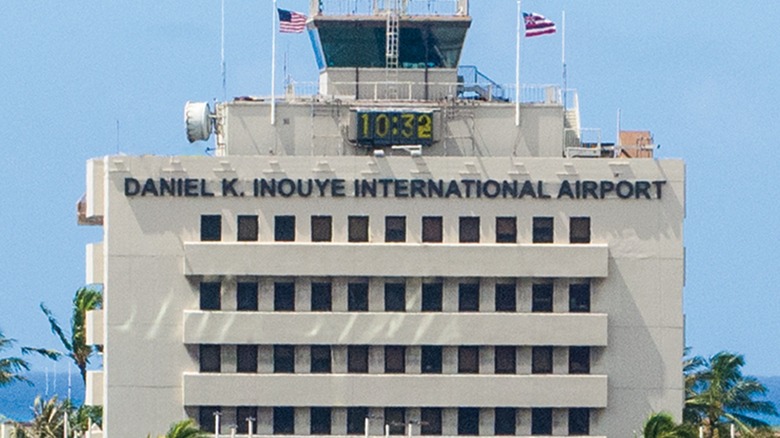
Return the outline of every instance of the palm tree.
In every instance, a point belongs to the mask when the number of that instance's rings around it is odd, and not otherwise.
[[[67,356],[70,357],[79,369],[84,382],[86,382],[86,372],[90,358],[95,351],[94,347],[86,344],[86,312],[92,310],[98,309],[102,307],[102,292],[98,290],[87,288],[81,288],[74,294],[70,331],[70,335],[66,334],[50,310],[46,307],[44,303],[40,303],[40,308],[47,317],[51,327],[52,332],[57,335],[66,351]]]
[[[71,414],[73,410],[69,400],[59,401],[57,397],[55,396],[48,400],[43,400],[39,395],[34,402],[33,409],[34,417],[32,421],[28,426],[24,427],[17,425],[14,432],[16,436],[21,437],[29,436],[39,438],[59,438],[63,436],[65,420],[65,413]]]
[[[673,418],[668,412],[653,413],[646,421],[643,427],[642,434],[643,438],[696,438],[696,433],[691,425],[683,424],[676,424]]]
[[[756,429],[762,429],[770,427],[765,421],[756,418],[755,414],[778,416],[775,404],[769,401],[754,399],[768,394],[767,388],[752,376],[744,376],[741,369],[745,362],[743,356],[728,352],[719,352],[708,360],[701,360],[699,366],[688,367],[686,378],[686,397],[684,417],[689,421],[695,420],[695,424],[703,426],[706,437],[728,437],[728,429],[732,423],[739,431],[747,436],[753,436]]]
[[[168,431],[164,436],[160,436],[159,438],[206,438],[211,436],[196,426],[192,419],[186,419],[172,424]],[[146,437],[151,438],[151,433]]]
[[[27,379],[21,374],[25,371],[29,371],[29,366],[28,362],[18,357],[5,357],[0,359],[0,386],[4,386],[16,381],[26,382],[29,383]],[[0,352],[11,348],[16,341],[14,339],[6,338],[0,330]]]

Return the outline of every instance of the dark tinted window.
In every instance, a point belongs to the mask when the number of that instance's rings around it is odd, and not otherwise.
[[[369,350],[368,346],[354,345],[356,346],[348,346],[348,373],[368,373],[368,360]]]
[[[242,434],[248,434],[249,430],[249,423],[251,420],[253,433],[257,432],[257,408],[252,406],[253,407],[236,407],[236,413],[237,433]]]
[[[258,241],[258,216],[254,215],[240,215],[237,220],[238,230],[237,241]]]
[[[516,374],[516,348],[513,346],[495,346],[494,369],[496,374]]]
[[[274,285],[274,311],[295,311],[295,287],[293,282],[276,282]]]
[[[406,423],[405,418],[405,408],[394,407],[392,408],[385,408],[385,424],[389,426],[389,433],[392,435],[405,435],[405,427]]]
[[[332,220],[331,216],[311,216],[311,237],[313,242],[328,242],[332,240]]]
[[[291,345],[274,345],[274,373],[295,373],[295,348]]]
[[[458,408],[458,435],[479,435],[479,408]]]
[[[316,282],[311,284],[311,311],[332,311],[332,287],[331,283]]]
[[[442,217],[438,216],[434,217],[422,217],[422,242],[439,243],[443,241],[443,226]]]
[[[369,234],[368,233],[368,227],[369,221],[367,216],[349,216],[348,221],[348,238],[349,242],[367,242]]]
[[[590,410],[587,408],[570,408],[568,414],[568,429],[569,435],[590,435],[590,430],[589,426],[590,420]]]
[[[331,435],[331,407],[312,407],[310,411],[310,435]]]
[[[368,311],[368,283],[348,283],[348,311]]]
[[[406,242],[406,217],[402,216],[389,216],[385,218],[385,242]]]
[[[424,374],[442,374],[442,346],[421,346],[421,372]]]
[[[495,408],[494,431],[495,435],[515,435],[516,429],[516,408]]]
[[[354,435],[361,435],[365,433],[365,420],[368,416],[368,408],[364,407],[349,407],[347,410],[347,434]]]
[[[591,225],[589,217],[572,217],[570,220],[570,243],[577,244],[583,244],[590,243],[591,237]]]
[[[218,412],[220,412],[220,407],[214,406],[200,406],[198,415],[199,419],[199,425],[202,430],[206,432],[213,433],[215,432],[215,417]]]
[[[549,346],[536,346],[532,348],[532,374],[549,374],[553,372],[553,348]]]
[[[237,282],[237,310],[242,311],[258,311],[258,284],[255,282]]]
[[[443,283],[423,283],[422,288],[422,312],[442,312],[442,295]]]
[[[294,433],[294,407],[273,407],[273,435],[290,435]]]
[[[553,284],[533,284],[532,289],[532,312],[553,312]]]
[[[405,284],[401,283],[385,283],[385,311],[392,312],[404,312],[406,308],[405,292]]]
[[[462,243],[478,243],[480,240],[480,221],[479,217],[459,217],[459,241]]]
[[[201,241],[221,241],[221,215],[201,215]]]
[[[460,346],[458,349],[458,373],[476,374],[479,373],[479,347],[473,346]]]
[[[465,283],[461,283],[459,286],[459,312],[479,312],[479,284]]]
[[[405,373],[405,346],[385,346],[385,373]]]
[[[199,354],[200,372],[205,373],[219,373],[221,370],[221,350],[220,345],[200,345]]]
[[[552,435],[552,408],[533,408],[531,414],[532,414],[531,425],[531,435]]]
[[[495,310],[498,312],[516,312],[516,284],[507,284],[497,283],[495,287]]]
[[[517,243],[517,221],[515,217],[496,217],[496,243]]]
[[[257,373],[258,355],[258,350],[256,345],[237,345],[237,372],[242,373]]]
[[[202,282],[200,285],[200,310],[221,310],[221,298],[220,294],[221,284],[218,282]]]
[[[275,241],[295,241],[295,216],[276,216],[274,223],[274,231]]]
[[[590,374],[590,347],[584,346],[573,346],[569,348],[569,374]]]
[[[317,345],[311,347],[311,356],[310,369],[311,373],[331,373],[331,350],[330,346],[325,346]]]
[[[590,312],[591,301],[590,284],[586,283],[581,284],[571,284],[569,287],[569,312],[585,313]]]
[[[421,435],[442,435],[442,414],[440,408],[421,408]]]
[[[553,243],[553,217],[533,217],[533,243]]]

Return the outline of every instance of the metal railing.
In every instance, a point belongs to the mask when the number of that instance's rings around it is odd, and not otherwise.
[[[311,0],[311,15],[381,15],[392,6],[394,0]],[[468,0],[401,0],[401,15],[428,15],[463,16],[468,15]]]

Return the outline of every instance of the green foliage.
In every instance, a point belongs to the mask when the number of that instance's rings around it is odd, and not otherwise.
[[[88,288],[81,288],[74,294],[70,330],[70,335],[65,332],[51,311],[44,303],[39,304],[41,309],[48,319],[52,332],[58,337],[64,348],[68,357],[70,357],[79,369],[84,382],[86,382],[86,373],[90,358],[95,351],[94,347],[86,344],[86,311],[102,308],[102,291]]]
[[[29,364],[23,359],[16,357],[4,357],[0,359],[0,387],[10,384],[16,381],[25,382],[29,383],[22,373],[29,370]],[[0,352],[10,349],[16,341],[14,339],[6,338],[2,332],[0,332]]]
[[[777,416],[778,412],[772,402],[755,399],[767,395],[767,388],[754,377],[743,375],[742,368],[745,363],[743,356],[725,351],[718,353],[709,359],[698,357],[687,359],[684,366],[686,399],[683,416],[686,422],[697,427],[703,426],[705,437],[728,437],[730,426],[733,423],[742,436],[754,436],[761,431],[770,428],[767,423],[757,418],[756,414]]]
[[[697,433],[691,425],[683,424],[676,424],[673,418],[668,412],[653,413],[646,421],[644,425],[642,434],[644,438],[697,438]]]
[[[186,419],[172,424],[168,431],[164,436],[160,436],[159,438],[207,438],[211,436],[208,433],[204,432],[196,426],[192,419]],[[150,433],[146,438],[152,438]]]
[[[61,401],[55,396],[45,401],[39,395],[35,400],[32,408],[34,417],[29,426],[16,423],[11,438],[62,438],[67,414],[68,429],[70,433],[83,433],[87,431],[90,423],[100,426],[102,422],[102,407],[83,405],[76,410],[69,399]]]

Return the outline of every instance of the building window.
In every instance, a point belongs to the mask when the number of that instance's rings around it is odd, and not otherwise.
[[[221,215],[201,215],[201,241],[221,241]]]
[[[256,345],[237,345],[237,373],[257,373],[258,355],[258,349]]]
[[[572,217],[570,220],[570,243],[575,244],[585,244],[590,243],[591,237],[591,228],[590,217]]]
[[[424,312],[442,312],[442,296],[443,284],[439,282],[440,283],[423,283],[422,288],[422,301],[421,310]]]
[[[421,372],[424,374],[442,374],[442,346],[421,346]]]
[[[569,312],[584,313],[590,312],[590,283],[583,283],[581,284],[571,284],[569,287]]]
[[[442,217],[438,216],[427,216],[422,218],[422,241],[430,243],[441,243],[443,240],[443,224]]]
[[[553,312],[553,284],[549,283],[543,284],[533,284],[532,289],[532,312]]]
[[[458,409],[458,435],[479,435],[479,408],[462,408],[464,407]]]
[[[311,216],[311,238],[313,242],[327,242],[332,241],[332,220],[331,216]]]
[[[254,282],[237,282],[237,311],[258,311],[258,283]]]
[[[458,349],[458,373],[465,374],[479,374],[479,347],[475,346],[460,346]]]
[[[368,242],[369,233],[368,232],[369,218],[366,216],[348,216],[348,238],[349,242]]]
[[[405,283],[385,283],[385,311],[392,312],[403,312],[406,310],[405,289]]]
[[[317,346],[311,346],[311,352],[310,373],[331,373],[331,350],[330,346],[315,345]]]
[[[331,435],[331,407],[312,407],[310,410],[310,435]]]
[[[274,345],[274,373],[295,373],[295,347],[291,345]]]
[[[220,411],[220,407],[214,406],[201,406],[199,409],[198,417],[200,429],[202,429],[204,432],[213,433],[215,432],[215,417]]]
[[[221,310],[221,298],[220,294],[221,284],[218,282],[202,282],[200,285],[200,310]]]
[[[295,311],[295,285],[291,282],[276,282],[274,285],[274,311]]]
[[[369,351],[368,346],[355,345],[353,346],[348,346],[348,373],[368,373],[369,369],[368,363]]]
[[[332,287],[331,283],[321,282],[313,282],[311,285],[311,311],[322,311],[326,312],[332,310]]]
[[[495,374],[516,374],[516,348],[513,346],[496,346],[494,352],[494,370]]]
[[[516,217],[496,217],[496,243],[517,243],[517,222]]]
[[[516,429],[516,408],[502,408],[495,408],[494,415],[494,435],[515,435]]]
[[[385,424],[389,426],[389,433],[392,435],[405,435],[405,427],[406,423],[405,418],[405,408],[394,407],[392,408],[385,408],[384,416]]]
[[[294,407],[273,407],[273,435],[292,435],[294,432]]]
[[[495,287],[495,310],[498,312],[516,312],[516,286],[513,282],[512,284],[497,283]]]
[[[421,408],[421,435],[442,435],[442,413],[440,408]]]
[[[275,216],[274,225],[274,231],[275,241],[295,241],[295,216]]]
[[[576,435],[585,436],[590,434],[590,408],[570,408],[568,412],[568,435]]]
[[[385,373],[405,373],[405,346],[385,346]]]
[[[552,408],[533,408],[531,414],[531,435],[552,435]]]
[[[406,216],[387,216],[385,219],[385,242],[406,242]]]
[[[478,243],[480,240],[480,217],[459,217],[459,239],[460,243]]]
[[[584,346],[573,346],[569,348],[569,374],[590,374],[590,347]]]
[[[208,345],[202,344],[199,348],[199,356],[200,372],[205,373],[217,373],[221,372],[221,349],[220,345]]]
[[[368,311],[368,283],[348,283],[348,311]]]
[[[238,230],[237,241],[258,241],[258,215],[239,215],[237,220]]]
[[[479,284],[473,283],[461,283],[459,286],[459,312],[479,312]]]
[[[364,407],[349,407],[347,410],[347,434],[352,435],[361,435],[365,434],[365,422],[368,417],[368,408]]]
[[[553,371],[553,348],[550,346],[536,346],[532,348],[532,374],[551,374]]]
[[[253,406],[251,407],[241,406],[236,408],[236,416],[237,434],[249,434],[249,421],[253,422],[253,432],[257,432],[257,408]]]
[[[533,217],[533,243],[553,243],[553,217]]]

